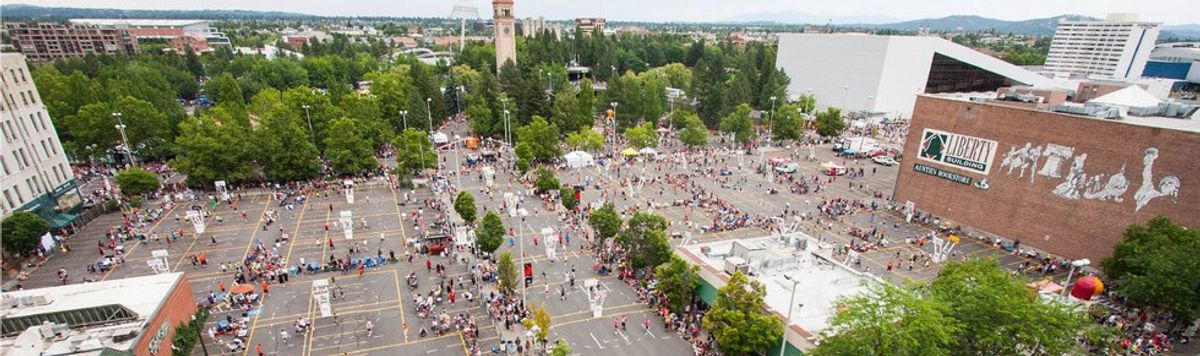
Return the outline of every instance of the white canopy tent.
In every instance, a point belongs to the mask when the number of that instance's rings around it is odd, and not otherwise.
[[[595,164],[593,155],[589,153],[581,151],[573,151],[563,155],[568,167],[573,168],[579,168],[593,165]]]
[[[445,133],[439,132],[437,132],[432,135],[433,142],[436,144],[444,144],[449,142],[449,137]]]
[[[642,155],[655,156],[657,155],[657,153],[654,149],[647,147],[640,149],[639,151]]]

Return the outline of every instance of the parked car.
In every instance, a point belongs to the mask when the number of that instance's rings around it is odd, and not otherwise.
[[[774,168],[777,172],[782,173],[795,173],[798,168],[798,164],[794,163],[787,163],[778,165]]]
[[[875,163],[887,166],[893,166],[897,164],[898,164],[892,157],[886,156],[877,156],[872,159]]]

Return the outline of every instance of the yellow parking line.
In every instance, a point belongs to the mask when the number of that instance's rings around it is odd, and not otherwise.
[[[159,227],[160,224],[168,219],[168,216],[181,204],[177,204],[167,211],[146,233],[149,234]],[[99,281],[104,281],[117,269],[121,266],[120,264],[112,267]],[[125,255],[128,256],[134,251],[142,244],[140,240],[132,246],[129,250],[125,252]]]

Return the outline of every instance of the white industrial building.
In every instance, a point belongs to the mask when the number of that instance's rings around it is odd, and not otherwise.
[[[792,79],[787,89],[790,96],[811,94],[815,96],[818,109],[823,110],[829,106],[842,108],[844,112],[865,112],[869,114],[906,117],[911,116],[917,94],[928,93],[975,91],[987,91],[1006,86],[1025,85],[1036,87],[1054,87],[1058,86],[1050,79],[974,50],[937,37],[895,36],[881,36],[862,34],[780,34],[776,64]]]
[[[25,56],[18,53],[2,53],[0,57],[0,93],[3,97],[3,102],[0,106],[0,130],[4,136],[0,146],[0,189],[3,195],[0,199],[0,210],[5,218],[18,209],[37,212],[48,220],[53,220],[56,214],[70,211],[79,205],[81,201],[74,185],[74,176],[53,123],[34,84],[32,76],[25,62]]]
[[[1080,76],[1098,76],[1112,78],[1136,79],[1141,75],[1159,34],[1161,23],[1138,22],[1136,14],[1109,14],[1105,20],[1095,21],[1061,21],[1057,27],[1043,69],[1049,72]]]

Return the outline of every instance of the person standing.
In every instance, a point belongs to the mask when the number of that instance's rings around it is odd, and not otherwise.
[[[367,332],[367,336],[370,337],[373,335],[373,323],[369,320],[367,320],[365,325],[366,327]]]

